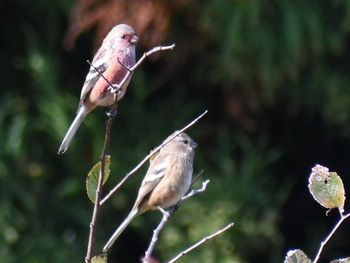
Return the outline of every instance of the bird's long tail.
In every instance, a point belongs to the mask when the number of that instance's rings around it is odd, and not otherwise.
[[[83,104],[79,109],[77,113],[75,118],[69,128],[62,142],[58,151],[58,154],[62,154],[66,152],[69,147],[74,136],[81,124],[85,118],[88,112],[86,109],[86,108]]]
[[[106,244],[105,245],[103,249],[104,254],[105,253],[109,250],[120,235],[134,218],[138,215],[138,209],[132,209],[132,210],[125,220],[123,222],[113,234]]]

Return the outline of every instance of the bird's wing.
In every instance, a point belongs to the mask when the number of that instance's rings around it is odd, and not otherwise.
[[[150,166],[141,185],[136,202],[135,203],[134,207],[137,207],[143,200],[145,196],[146,196],[157,186],[164,176],[169,166],[169,162],[170,156],[163,157],[159,155],[158,154],[157,159],[162,160],[158,162],[157,160],[152,161]]]
[[[101,77],[100,73],[104,73],[108,67],[108,59],[106,59],[107,54],[106,53],[105,49],[103,50],[99,50],[95,56],[92,62],[93,67],[91,66],[89,71],[86,77],[81,93],[80,100],[83,101],[94,86]]]

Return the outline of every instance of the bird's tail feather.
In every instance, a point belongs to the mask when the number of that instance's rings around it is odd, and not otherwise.
[[[69,128],[64,138],[58,151],[58,154],[62,154],[66,152],[69,147],[74,136],[81,124],[85,118],[88,112],[85,107],[86,106],[81,106],[78,111],[76,116]]]
[[[120,235],[134,218],[138,215],[138,209],[132,209],[132,210],[125,220],[123,222],[113,234],[106,244],[103,249],[104,254],[105,253],[109,250]]]

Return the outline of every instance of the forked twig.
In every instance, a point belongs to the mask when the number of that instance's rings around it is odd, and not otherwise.
[[[193,196],[194,195],[205,191],[207,186],[210,181],[208,178],[206,181],[202,182],[202,187],[199,189],[194,189],[190,191],[192,192],[190,192],[184,196],[182,197],[181,201],[183,201]]]
[[[97,73],[108,83],[109,87],[109,89],[115,85],[111,83],[103,74],[99,69],[92,64],[93,63],[89,61],[91,60],[86,60],[87,63],[96,70]],[[124,84],[125,80],[124,82],[120,82],[123,84]],[[118,58],[118,61],[120,64],[119,60]],[[120,91],[120,88],[119,89]]]
[[[202,187],[199,189],[195,189],[181,199],[177,204],[166,211],[158,206],[158,209],[162,212],[163,216],[161,221],[153,232],[152,238],[149,246],[146,252],[145,251],[145,256],[143,262],[147,263],[147,260],[152,257],[151,256],[158,240],[161,231],[171,216],[176,210],[181,202],[195,195],[196,194],[206,191],[206,187],[210,180],[206,180],[206,181],[202,183]]]
[[[144,53],[142,57],[135,63],[135,65],[130,68],[127,68],[124,64],[119,61],[119,63],[127,69],[127,72],[123,79],[119,84],[114,84],[108,88],[112,90],[117,88],[115,88],[116,86],[119,91],[121,88],[135,70],[146,58],[147,57],[156,52],[161,51],[168,50],[172,50],[175,46],[174,42],[172,45],[166,46],[161,46],[155,47],[149,51]]]
[[[152,238],[149,246],[146,252],[145,251],[145,256],[143,260],[142,261],[146,263],[149,258],[151,258],[151,256],[158,240],[161,230],[162,230],[166,223],[169,219],[176,208],[175,209],[175,206],[166,211],[160,208],[158,208],[162,213],[163,216],[161,221],[153,232]]]

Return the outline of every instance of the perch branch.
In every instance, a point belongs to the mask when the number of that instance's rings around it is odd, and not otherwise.
[[[180,202],[206,190],[206,187],[210,180],[206,180],[206,181],[202,183],[202,187],[199,189],[195,189],[181,199],[176,205],[172,207],[167,211],[163,210],[162,208],[158,207],[158,209],[162,212],[163,216],[161,221],[157,227],[153,232],[153,234],[150,245],[145,253],[145,256],[143,260],[143,263],[148,263],[146,262],[150,259],[157,242],[161,231],[171,216],[176,210],[177,209]]]

